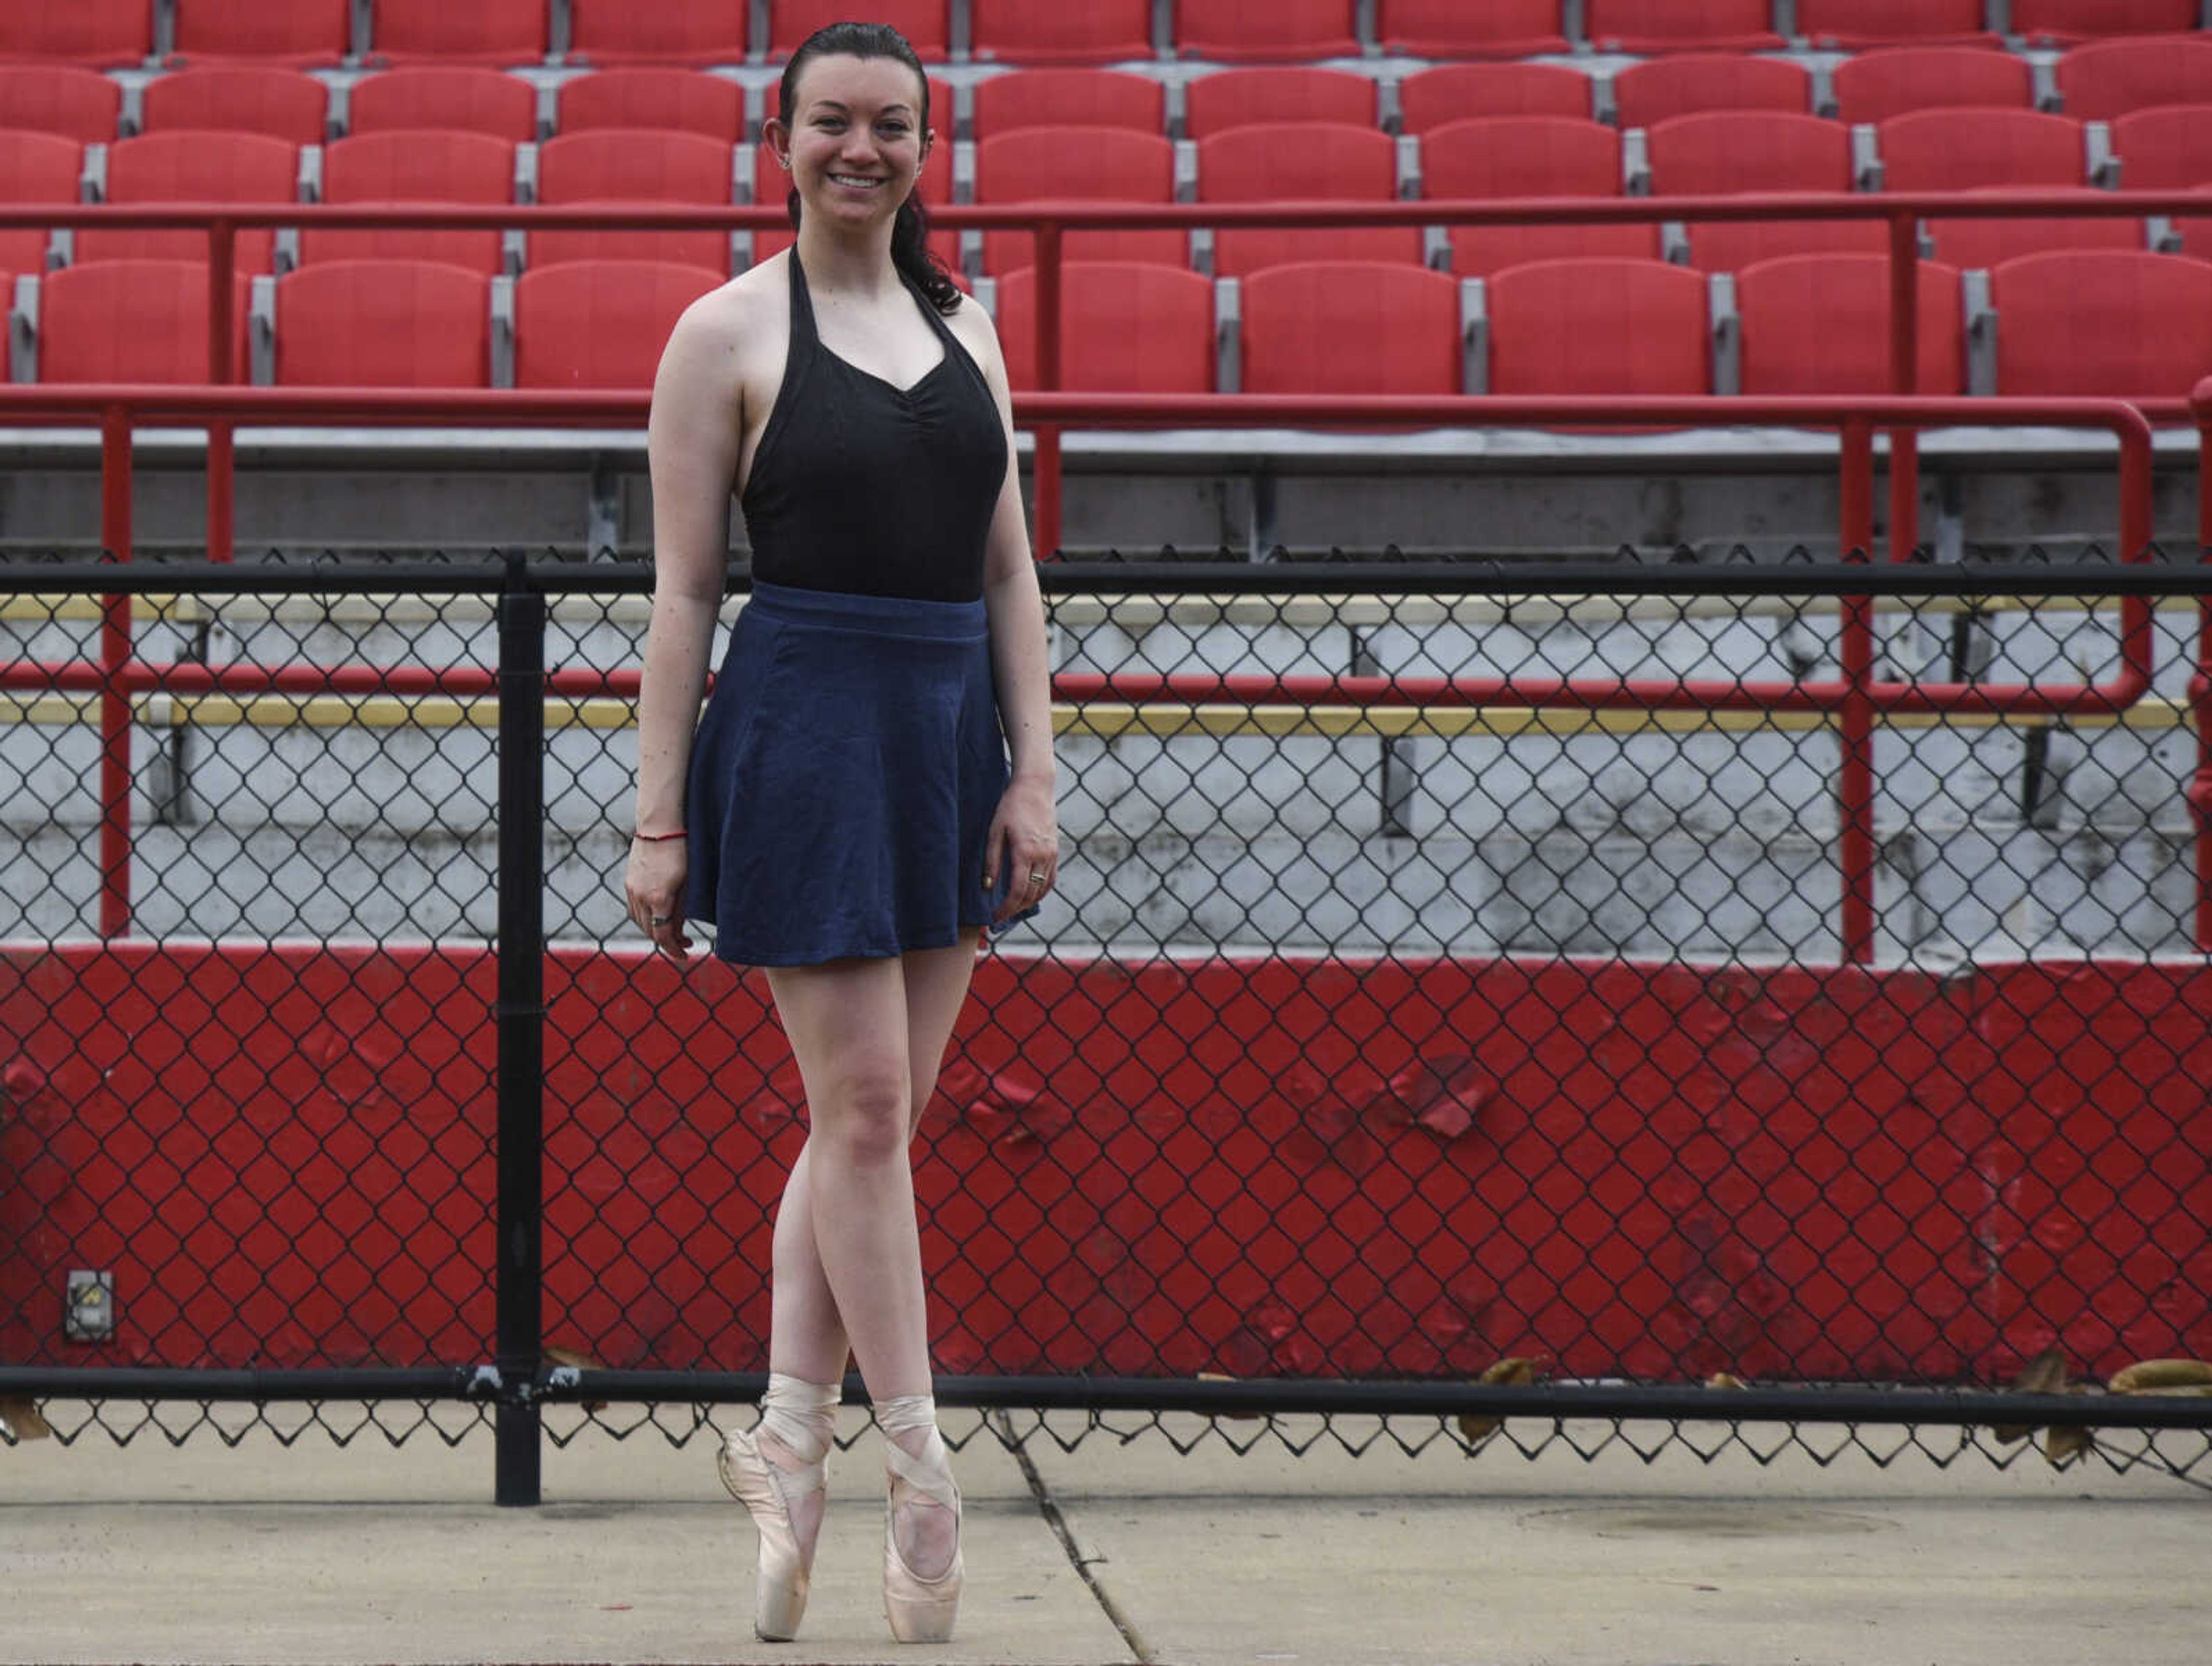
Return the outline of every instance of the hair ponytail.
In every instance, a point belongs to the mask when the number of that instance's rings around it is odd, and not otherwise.
[[[915,49],[896,28],[882,24],[838,22],[823,27],[806,39],[787,62],[779,85],[779,113],[787,124],[792,118],[799,70],[811,58],[832,55],[896,58],[911,69],[922,90],[918,130],[927,133],[929,116],[929,85],[927,73]],[[928,245],[929,220],[917,186],[896,211],[890,249],[894,265],[941,314],[957,311],[963,295],[950,272]],[[794,232],[801,221],[801,197],[795,186],[788,194],[786,209]]]

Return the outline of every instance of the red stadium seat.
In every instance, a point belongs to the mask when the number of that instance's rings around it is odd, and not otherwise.
[[[354,135],[400,129],[433,129],[481,132],[517,142],[530,142],[537,135],[537,93],[527,81],[489,69],[466,66],[422,65],[387,70],[365,77],[350,88],[348,129]]]
[[[62,64],[23,65],[0,65],[0,130],[40,132],[87,142],[106,142],[118,136],[122,94],[119,83],[95,71]]]
[[[209,270],[203,262],[114,260],[74,266],[49,274],[41,281],[39,314],[39,379],[41,383],[130,382],[193,385],[209,380]],[[234,275],[234,382],[246,380],[247,276]]]
[[[295,144],[319,144],[326,135],[328,88],[318,78],[295,70],[250,64],[222,64],[188,69],[157,78],[147,85],[143,94],[142,128],[148,132],[182,130],[258,132]]]
[[[2087,39],[2121,34],[2177,34],[2193,30],[2200,21],[2198,0],[2014,0],[2012,26],[2032,46],[2069,45]]]
[[[1341,70],[1300,67],[1276,67],[1225,70],[1194,78],[1187,88],[1186,134],[1199,140],[1232,127],[1263,124],[1317,122],[1374,128],[1376,116],[1376,83],[1370,77]]]
[[[2184,251],[2198,258],[2212,259],[2212,215],[2175,216],[2173,228],[2179,233]],[[2212,191],[2212,175],[2197,183],[2195,188]]]
[[[428,203],[507,204],[514,202],[514,146],[507,141],[471,132],[397,130],[351,136],[331,143],[325,153],[323,197],[328,203]],[[460,265],[491,276],[502,270],[501,234],[497,229],[392,228],[363,230],[308,228],[302,233],[301,264],[371,259],[426,260]]]
[[[1891,291],[1886,254],[1798,254],[1747,265],[1735,275],[1741,332],[1741,391],[1746,395],[1879,395],[1891,391],[1888,350]],[[1917,265],[1917,393],[1952,397],[1965,391],[1960,276],[1955,270],[1929,262]]]
[[[1164,131],[1165,89],[1158,79],[1120,71],[1070,67],[1012,71],[979,82],[974,90],[973,124],[976,138],[1025,127],[1062,124],[1125,127],[1156,135]],[[947,114],[933,107],[933,123],[944,131]]]
[[[1842,124],[1811,116],[1759,111],[1731,111],[1676,117],[1649,130],[1653,196],[1726,194],[1745,191],[1851,191],[1852,166],[1849,131]],[[1875,220],[1817,221],[1778,221],[1694,223],[1688,229],[1693,265],[1702,270],[1725,270],[1788,254],[1887,250],[1888,234],[1884,222]]]
[[[638,5],[632,0],[572,0],[571,57],[590,64],[643,63],[682,65],[742,63],[746,57],[749,8],[745,0],[657,0],[651,5]]]
[[[362,259],[305,266],[276,282],[275,381],[280,385],[337,386],[481,387],[488,385],[489,358],[489,280],[480,273],[435,263]]]
[[[2212,99],[2200,104],[2168,106],[2130,112],[2112,124],[2114,152],[2122,163],[2122,182],[2132,189],[2189,189],[2212,177]]]
[[[1246,393],[1306,393],[1452,395],[1463,390],[1458,284],[1446,275],[1410,265],[1357,262],[1324,262],[1275,266],[1241,282],[1242,388]]]
[[[1838,118],[1847,123],[1881,123],[1893,116],[1921,109],[1974,106],[2029,108],[2033,103],[2033,71],[2027,59],[2008,52],[1965,46],[1942,45],[1870,51],[1851,58],[1835,69],[1833,81]]]
[[[1985,0],[1798,0],[1797,29],[1814,49],[1858,51],[1868,48],[1905,45],[1997,45],[1999,38],[1986,30]]]
[[[1441,125],[1424,136],[1422,171],[1425,196],[1437,198],[1564,196],[1620,196],[1624,192],[1620,134],[1591,120],[1540,115],[1480,118]],[[1587,225],[1460,226],[1449,230],[1454,270],[1463,276],[1481,276],[1530,261],[1592,256],[1652,258],[1660,253],[1656,224]]]
[[[649,128],[697,133],[728,144],[739,141],[744,132],[744,91],[738,84],[726,78],[686,69],[638,66],[603,70],[565,82],[558,90],[558,126],[562,134],[611,128]]]
[[[141,64],[152,53],[153,0],[10,0],[0,8],[0,57],[67,60],[88,68],[124,67]]]
[[[1438,66],[1406,77],[1399,85],[1401,131],[1417,136],[1452,122],[1486,117],[1539,115],[1583,119],[1593,115],[1592,80],[1582,72],[1556,65],[1509,64],[1465,64]]]
[[[972,0],[972,56],[980,62],[1007,61],[1027,64],[1100,62],[1152,58],[1150,0],[1088,0],[1085,4],[1038,6],[1034,0]]]
[[[542,60],[546,52],[548,9],[544,0],[471,0],[466,4],[454,4],[452,0],[375,0],[372,33],[373,58],[387,62],[425,61],[520,64]]]
[[[2097,42],[2073,49],[2059,58],[2056,81],[2067,113],[2079,119],[2110,119],[2139,109],[2172,105],[2212,104],[2212,39],[2201,34],[2168,39],[2127,39]]]
[[[299,147],[279,139],[259,134],[180,130],[148,134],[118,142],[108,150],[106,200],[112,203],[210,202],[265,204],[294,203],[298,197]],[[87,229],[76,234],[76,258],[80,261],[118,258],[198,260],[207,258],[209,239],[198,229]],[[267,270],[273,254],[273,233],[264,228],[238,231],[234,245],[236,270],[250,273]]]
[[[653,385],[659,358],[678,318],[691,302],[723,282],[721,273],[704,268],[635,261],[578,261],[526,273],[517,283],[515,302],[515,386],[525,388],[646,389]]]
[[[1694,272],[1665,263],[1618,259],[1541,261],[1506,269],[1487,280],[1486,309],[1491,330],[1489,390],[1496,394],[1704,394],[1711,392],[1710,314],[1706,279]]]
[[[0,179],[9,181],[7,200],[18,203],[75,203],[82,200],[83,146],[76,141],[53,134],[0,130]],[[0,270],[18,273],[40,271],[45,265],[51,233],[42,228],[0,229]]]
[[[1588,0],[1588,33],[1596,51],[1650,53],[1683,50],[1744,51],[1778,49],[1787,44],[1771,31],[1771,8],[1768,0]]]
[[[1164,136],[1120,128],[1065,126],[1026,129],[990,136],[976,143],[975,200],[980,203],[1012,203],[1054,199],[1165,203],[1174,199],[1174,148]],[[1066,260],[1139,260],[1187,267],[1188,242],[1182,229],[1071,231],[1061,240]],[[1034,239],[1027,232],[989,232],[983,238],[984,269],[995,274],[1032,264]]]
[[[1971,191],[2027,186],[2088,186],[2082,124],[2065,116],[2005,109],[1937,109],[1900,115],[1879,124],[1879,136],[1887,188],[1897,191]],[[1960,270],[1986,266],[2023,254],[2057,248],[2142,248],[2145,239],[2141,221],[2118,217],[2024,218],[2014,220],[1938,218],[1928,222],[1937,258]]]
[[[1383,50],[1389,54],[1430,58],[1475,57],[1512,58],[1568,51],[1570,44],[1563,33],[1560,0],[1487,0],[1478,7],[1460,0],[1382,0],[1379,28]]]
[[[1397,197],[1395,140],[1374,128],[1319,123],[1289,123],[1235,128],[1198,142],[1198,198],[1204,203],[1256,203],[1296,198],[1388,203]],[[1216,233],[1215,273],[1238,277],[1266,266],[1300,261],[1423,261],[1423,237],[1419,226],[1316,229],[1225,227]]]
[[[1062,337],[1059,386],[1069,391],[1206,393],[1216,390],[1213,286],[1200,274],[1146,264],[1076,262],[1062,266]],[[1026,392],[1037,387],[1035,268],[1024,267],[999,280],[996,326],[1012,390]]]
[[[1812,90],[1810,73],[1787,60],[1738,53],[1686,53],[1652,59],[1622,70],[1613,81],[1618,123],[1624,128],[1650,127],[1675,116],[1723,110],[1767,110],[1803,114],[1810,112]]]
[[[2112,397],[2131,398],[2186,397],[2197,379],[2212,373],[2212,263],[2136,251],[2075,251],[2040,253],[2003,263],[1990,272],[1991,302],[1996,315],[1996,391],[2001,395]]]
[[[1175,39],[1178,57],[1222,61],[1297,60],[1357,56],[1359,51],[1352,0],[1176,0]]]
[[[190,62],[210,58],[251,58],[300,68],[335,65],[351,49],[350,0],[183,0],[177,9],[173,50],[177,56]]]
[[[640,130],[611,129],[560,136],[541,146],[538,199],[544,203],[681,203],[726,205],[732,201],[732,146],[697,134]],[[529,238],[528,263],[532,268],[576,259],[650,259],[727,271],[730,239],[726,232],[532,231]]]
[[[781,62],[813,33],[830,24],[861,16],[869,21],[889,24],[897,29],[925,61],[943,60],[948,54],[948,10],[946,0],[872,0],[857,8],[851,0],[771,0],[769,57]]]

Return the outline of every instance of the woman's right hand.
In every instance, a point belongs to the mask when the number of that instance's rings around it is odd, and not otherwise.
[[[692,942],[684,930],[681,906],[688,876],[688,850],[683,839],[653,840],[634,838],[624,880],[629,916],[660,954],[681,964],[686,960]]]

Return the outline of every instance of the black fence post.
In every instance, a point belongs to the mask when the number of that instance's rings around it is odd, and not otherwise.
[[[519,553],[509,555],[499,613],[497,1055],[496,1363],[501,1383],[496,1419],[495,1502],[501,1505],[537,1505],[540,1501],[541,1416],[536,1394],[542,1342],[543,947],[544,707],[545,603]]]

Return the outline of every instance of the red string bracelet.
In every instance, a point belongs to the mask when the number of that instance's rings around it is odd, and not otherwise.
[[[659,833],[649,833],[640,831],[634,833],[634,839],[647,842],[661,842],[687,838],[687,830],[679,829],[672,832]]]

